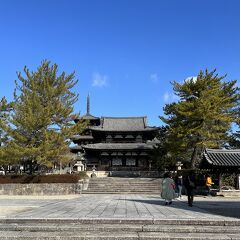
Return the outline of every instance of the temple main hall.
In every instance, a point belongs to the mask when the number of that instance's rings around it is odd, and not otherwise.
[[[87,102],[87,113],[81,117],[75,119],[75,123],[82,119],[89,121],[88,122],[88,126],[82,134],[72,136],[72,140],[75,145],[71,147],[71,151],[83,157],[84,160],[85,170],[90,170],[94,168],[98,171],[138,171],[151,170],[151,160],[150,155],[157,141],[155,137],[159,128],[155,127],[151,127],[147,125],[147,116],[139,117],[96,117],[90,114],[90,100],[88,95]]]

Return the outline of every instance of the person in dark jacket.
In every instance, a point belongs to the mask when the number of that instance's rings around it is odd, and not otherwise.
[[[195,177],[193,172],[191,173],[189,173],[186,177],[185,175],[184,181],[184,185],[187,192],[188,202],[188,204],[191,208],[193,205],[194,195],[194,191],[196,187],[196,182]]]
[[[182,192],[183,182],[183,177],[181,175],[177,175],[176,180],[175,179],[177,190],[178,196],[181,200],[182,196]]]

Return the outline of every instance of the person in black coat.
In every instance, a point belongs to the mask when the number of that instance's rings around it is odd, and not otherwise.
[[[196,181],[194,173],[192,172],[193,173],[189,173],[186,177],[185,175],[184,181],[184,185],[187,192],[188,202],[188,204],[191,208],[193,205],[194,195],[194,191],[196,187]]]
[[[181,200],[182,196],[182,192],[183,182],[183,177],[181,175],[177,175],[175,179],[177,190],[178,196]]]

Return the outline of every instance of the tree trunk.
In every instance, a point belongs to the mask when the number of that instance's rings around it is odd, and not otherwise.
[[[197,158],[197,153],[198,151],[197,146],[195,146],[191,157],[191,168],[195,169],[196,167],[197,160],[198,156]]]
[[[222,185],[222,173],[220,171],[219,176],[219,191],[221,191]]]
[[[33,163],[31,159],[30,161],[29,164],[30,162],[30,167],[29,172],[30,170],[30,175],[34,174],[33,173]]]

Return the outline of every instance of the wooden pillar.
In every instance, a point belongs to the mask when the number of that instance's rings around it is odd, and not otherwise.
[[[139,156],[137,154],[135,159],[136,163],[135,161],[136,165],[134,166],[138,167],[139,165],[138,160],[139,162]]]
[[[219,175],[219,191],[221,191],[222,185],[222,172],[220,170]]]
[[[240,190],[240,174],[238,172],[237,177],[237,189]]]

